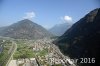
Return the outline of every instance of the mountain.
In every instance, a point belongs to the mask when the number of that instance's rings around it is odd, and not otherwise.
[[[64,23],[62,24],[58,24],[53,27],[50,29],[49,30],[51,33],[57,36],[60,36],[64,34],[66,30],[70,28],[72,25],[72,23]]]
[[[9,37],[17,39],[38,39],[46,37],[49,37],[54,36],[45,29],[41,26],[27,19],[23,19],[25,20],[22,20],[18,22],[4,28],[1,28],[0,31],[0,35],[5,37]]]
[[[0,27],[0,31],[1,33],[3,29],[4,30],[6,27],[7,26],[3,27]]]
[[[84,17],[77,22],[73,25],[72,26],[71,28],[67,30],[64,34],[55,41],[54,42],[55,44],[59,46],[59,47],[63,53],[71,58],[75,58],[79,59],[78,64],[80,66],[99,66],[100,64],[100,8],[96,8],[98,9],[95,9],[89,13]],[[81,63],[79,62],[82,61],[80,58],[88,58],[88,62],[89,62],[89,57],[90,59],[90,63],[83,63],[85,62]],[[91,58],[95,58],[94,60]],[[96,64],[98,65],[95,65]]]

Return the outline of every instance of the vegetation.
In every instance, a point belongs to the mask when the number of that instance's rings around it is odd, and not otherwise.
[[[43,49],[42,51],[36,52],[37,54],[37,56],[44,56],[48,53],[48,49]]]
[[[21,40],[19,41],[17,41],[17,50],[14,55],[13,54],[14,59],[27,58],[31,58],[35,56],[31,47],[27,45],[30,45],[25,42],[26,41]]]
[[[12,51],[10,51],[11,45],[12,47],[12,42],[9,40],[5,40],[0,38],[0,44],[3,44],[2,45],[2,47],[0,47],[1,49],[3,46],[3,50],[0,54],[0,64],[1,66],[5,66],[5,65],[9,58],[10,54]],[[1,45],[0,45],[0,46],[1,46]]]
[[[21,40],[21,41],[17,42],[17,50],[13,56],[14,59],[21,59],[21,58],[32,58],[32,57],[35,57],[37,55],[37,56],[43,56],[47,54],[48,51],[47,51],[47,49],[44,49],[40,51],[33,51],[33,48],[28,44],[27,43]],[[22,42],[21,41],[22,41]]]
[[[55,66],[63,66],[60,64],[54,64],[56,65],[52,65]]]

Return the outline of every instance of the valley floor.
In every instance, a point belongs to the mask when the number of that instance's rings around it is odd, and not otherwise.
[[[75,66],[73,62],[69,61],[67,56],[64,56],[60,51],[58,47],[51,42],[55,39],[44,38],[46,39],[32,40],[15,40],[17,45],[17,47],[16,52],[14,52],[12,60],[9,62],[8,66],[13,66],[11,65],[16,66],[53,66],[51,65],[58,66],[68,66],[72,65],[70,66]]]

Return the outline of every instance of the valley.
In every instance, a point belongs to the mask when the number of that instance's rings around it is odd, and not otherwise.
[[[66,27],[56,29],[58,32],[57,32],[55,36],[54,33],[56,32],[54,28],[53,29],[51,32],[46,29],[40,25],[34,22],[29,19],[24,19],[17,22],[8,26],[2,27],[0,29],[0,66],[98,66],[94,64],[96,63],[96,64],[100,65],[100,61],[97,60],[100,60],[100,28],[100,8],[97,8],[87,14],[82,18],[74,24],[67,29]],[[64,33],[57,35],[57,34],[59,31]],[[59,30],[64,30],[64,32],[62,31]],[[83,61],[83,62],[80,61],[84,60]],[[65,25],[66,23],[63,25]]]
[[[15,50],[16,50],[16,45],[11,39],[7,38],[1,38],[0,36],[0,66],[5,66],[9,63],[11,58],[12,58],[13,55]]]
[[[58,66],[63,66],[61,65],[65,66],[69,66],[67,65],[69,64],[67,59],[69,58],[65,56],[60,52],[60,51],[57,46],[56,46],[51,42],[55,40],[56,39],[45,38],[44,39],[32,40],[21,40],[23,39],[13,40],[16,42],[17,46],[17,48],[14,54],[13,53],[13,57],[9,63],[8,66],[14,65],[15,66],[53,66],[51,65]],[[70,65],[75,66],[74,64],[70,64]]]

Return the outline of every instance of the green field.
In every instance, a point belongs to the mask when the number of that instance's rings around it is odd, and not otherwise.
[[[6,40],[3,42],[4,39],[0,39],[0,44],[4,45],[3,46],[3,50],[0,54],[0,62],[1,66],[5,66],[6,63],[9,58],[10,54],[12,51],[9,51],[10,47],[11,49],[12,43],[10,40]]]
[[[40,51],[33,51],[33,49],[31,45],[35,45],[33,44],[34,42],[33,43],[27,40],[19,40],[15,42],[17,43],[17,49],[14,55],[13,56],[14,59],[19,59],[28,58],[32,58],[37,56],[35,55],[39,56],[43,56],[47,54],[47,49],[44,49]]]

